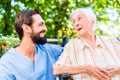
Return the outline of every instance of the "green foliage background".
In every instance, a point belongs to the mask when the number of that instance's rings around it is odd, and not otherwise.
[[[68,24],[72,22],[70,22],[70,17],[69,17],[72,10],[73,10],[80,7],[89,7],[93,8],[97,16],[98,21],[102,21],[103,23],[107,23],[108,20],[109,22],[109,17],[105,14],[107,14],[106,10],[109,9],[117,9],[117,12],[120,14],[120,0],[3,0],[1,1],[0,2],[0,34],[5,35],[3,36],[9,35],[13,35],[14,33],[16,37],[16,35],[14,29],[14,20],[17,13],[25,9],[34,9],[36,8],[40,10],[41,14],[41,15],[45,21],[48,29],[46,36],[46,37],[51,38],[57,38],[59,36],[59,32],[57,32],[63,28],[68,28]],[[117,20],[113,23],[116,24],[120,23],[116,21],[120,21],[119,20],[115,19]],[[104,32],[100,31],[99,30],[99,34],[104,34]],[[67,34],[65,33],[64,33],[62,37]],[[120,15],[118,16],[120,17]],[[72,29],[72,26],[71,27]]]
[[[119,24],[120,18],[120,0],[3,0],[1,1],[0,2],[0,35],[3,36],[8,36],[17,37],[16,33],[14,29],[14,22],[16,14],[21,11],[25,9],[34,9],[36,8],[40,10],[41,14],[41,15],[45,21],[46,25],[48,29],[47,34],[46,32],[46,37],[49,38],[61,38],[65,36],[67,36],[70,38],[72,38],[76,36],[74,33],[75,33],[73,26],[70,20],[70,13],[75,9],[81,7],[89,7],[93,9],[97,16],[97,20],[99,23],[100,24],[96,26],[96,34],[103,35],[112,35],[108,33],[107,32],[107,31],[104,31],[100,28],[101,26],[101,24],[108,24],[108,22],[112,23],[112,25],[108,26],[110,27],[106,26],[108,31],[110,31],[108,30],[117,29],[119,33],[120,29],[120,22]],[[108,10],[112,12],[112,10],[116,10],[117,14],[118,14],[116,19],[112,20],[110,18],[108,15],[107,9]],[[119,36],[120,36],[120,34],[116,35]],[[101,27],[103,28],[105,28],[106,27]]]

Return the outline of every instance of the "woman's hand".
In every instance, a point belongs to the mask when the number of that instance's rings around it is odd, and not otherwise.
[[[114,67],[106,67],[106,70],[109,71],[109,77],[112,78],[117,74],[120,74],[120,67],[116,67],[112,66]]]
[[[98,80],[109,80],[109,71],[106,69],[101,68],[96,66],[89,65],[85,65],[71,66],[63,66],[55,65],[54,68],[53,74],[57,76],[63,73],[67,72],[71,75],[79,74],[83,73],[90,74],[90,76],[92,76],[96,78]]]
[[[109,72],[105,69],[95,66],[88,65],[87,67],[86,65],[86,72],[92,76],[95,76],[93,77],[97,78],[97,80],[109,80]]]

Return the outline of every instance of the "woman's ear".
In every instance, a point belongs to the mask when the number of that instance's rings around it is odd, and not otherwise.
[[[91,26],[94,27],[95,21],[91,21]]]

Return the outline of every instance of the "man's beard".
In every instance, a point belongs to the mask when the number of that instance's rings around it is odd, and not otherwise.
[[[37,44],[42,44],[42,45],[46,43],[47,43],[47,39],[44,37],[40,37],[40,33],[43,32],[44,32],[46,31],[42,31],[38,33],[34,33],[34,31],[31,36],[32,41]]]

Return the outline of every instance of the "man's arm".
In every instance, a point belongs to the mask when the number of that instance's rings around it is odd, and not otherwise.
[[[2,61],[2,63],[0,60],[0,80],[16,80],[16,76],[15,78],[14,74],[10,73],[12,72],[10,71],[9,70],[5,65],[6,64],[2,64],[6,62]]]
[[[0,71],[0,80],[16,80],[16,78],[13,74],[9,74],[3,71]]]

